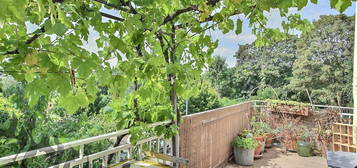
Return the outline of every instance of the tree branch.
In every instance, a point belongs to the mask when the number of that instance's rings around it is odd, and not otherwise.
[[[176,11],[171,15],[167,16],[164,20],[164,22],[160,25],[163,25],[175,19],[175,17],[179,16],[181,14],[192,11],[197,10],[198,10],[198,9],[197,5],[193,5],[191,6],[186,8],[180,9]],[[209,0],[205,3],[207,3],[207,5],[211,6],[215,6],[220,0]]]
[[[119,17],[115,16],[102,12],[99,13],[104,17],[110,18],[111,19],[116,20],[121,22],[125,20],[124,19]]]
[[[130,13],[135,14],[137,14],[138,13],[134,7],[132,5],[130,1],[125,2],[124,0],[119,0],[122,5],[129,7],[130,11]]]
[[[162,51],[166,62],[169,62],[168,53],[167,47],[166,49],[165,47],[162,35],[160,32],[157,32],[156,35],[159,40]]]
[[[207,3],[207,5],[211,6],[215,6],[220,0],[208,0]]]
[[[161,25],[163,25],[175,19],[175,17],[179,16],[181,14],[192,11],[197,10],[197,6],[193,5],[195,6],[191,6],[186,8],[180,9],[176,11],[171,15],[169,15],[166,17]]]
[[[26,45],[30,44],[41,36],[43,32],[44,33],[45,32],[45,28],[43,27],[41,27],[41,28],[35,31],[35,32],[39,31],[39,33],[34,34],[30,39],[26,40],[25,44],[28,44]],[[14,49],[16,50],[8,51],[2,55],[18,54],[19,54],[19,50],[18,49]]]
[[[206,23],[212,21],[214,17],[214,15],[212,15],[208,16],[205,20],[201,21],[196,20],[198,21],[197,22],[201,23],[199,24],[204,23]],[[177,30],[178,29],[179,29],[189,25],[189,23],[182,23],[184,24],[180,24],[175,26]],[[229,16],[229,17],[242,13],[238,11],[235,12],[230,15]]]
[[[121,6],[109,3],[103,0],[93,0],[95,1],[102,4],[107,6],[110,7],[114,8],[115,9],[127,12],[130,12],[130,10]]]

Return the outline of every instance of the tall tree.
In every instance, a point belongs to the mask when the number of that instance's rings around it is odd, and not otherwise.
[[[233,98],[236,93],[235,85],[234,81],[234,68],[229,68],[227,64],[226,63],[224,58],[219,56],[215,56],[211,64],[209,65],[207,73],[205,74],[207,79],[211,82],[214,88],[216,88],[222,97],[228,97]]]
[[[296,51],[297,49],[296,45],[297,37],[295,36],[289,36],[288,39],[282,41],[271,43],[270,45],[262,47],[256,47],[255,44],[248,44],[239,46],[239,49],[234,56],[237,58],[235,78],[237,82],[234,86],[238,90],[237,92],[239,96],[248,96],[255,95],[256,91],[268,87],[279,88],[283,89],[283,87],[289,84],[292,73],[292,66],[297,57]]]
[[[321,16],[320,19],[314,22],[314,29],[310,32],[304,34],[298,43],[298,53],[299,57],[294,64],[293,76],[290,87],[293,89],[298,96],[298,99],[309,102],[309,93],[314,103],[331,104],[344,106],[348,103],[352,102],[352,73],[353,69],[352,65],[353,51],[353,43],[354,39],[353,35],[354,27],[354,18],[343,15],[331,16]]]

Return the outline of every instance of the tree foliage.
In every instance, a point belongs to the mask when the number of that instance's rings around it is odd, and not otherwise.
[[[222,97],[228,97],[235,98],[237,93],[235,87],[233,87],[235,83],[234,76],[233,78],[234,73],[234,69],[230,68],[227,67],[229,66],[225,63],[225,59],[219,56],[215,56],[211,64],[210,64],[208,68],[208,72],[204,75],[206,75],[205,78],[207,78],[218,91]]]
[[[62,108],[57,105],[56,101],[56,97],[52,96],[48,104],[42,97],[34,107],[30,107],[24,93],[24,84],[15,81],[10,78],[3,77],[0,82],[1,86],[0,107],[0,157],[49,146],[67,142],[114,131],[117,124],[115,116],[116,112],[106,111],[102,106],[103,103],[94,103],[87,108],[78,110],[75,115],[70,115]],[[18,167],[48,167],[61,161],[66,161],[77,158],[78,153],[78,149],[70,149],[60,153],[54,153],[12,164],[9,166]],[[112,143],[103,140],[102,142],[86,146],[85,153],[89,154],[94,152],[98,152],[109,147]],[[101,100],[102,95],[98,94],[97,100]]]
[[[239,49],[234,56],[237,60],[236,66],[229,69],[221,58],[217,58],[211,65],[208,73],[209,78],[215,85],[219,92],[222,96],[236,99],[244,97],[249,97],[256,94],[259,89],[263,89],[267,87],[272,88],[270,87],[277,88],[287,85],[292,74],[292,66],[297,56],[296,51],[296,43],[297,37],[293,36],[289,36],[289,38],[285,40],[270,44],[271,45],[260,47],[256,47],[255,44],[248,44],[239,46]]]
[[[225,65],[223,60],[216,61],[212,64],[208,74],[214,74],[209,77],[212,81],[216,83],[216,88],[230,88],[228,89],[219,89],[220,94],[232,98],[240,98],[244,97],[248,98],[261,99],[273,98],[288,99],[318,104],[347,105],[352,102],[352,71],[354,22],[354,18],[342,14],[334,16],[323,16],[312,24],[313,30],[303,33],[300,37],[292,36],[285,40],[273,43],[267,46],[257,47],[253,44],[241,45],[235,55],[237,59],[237,63],[235,67],[229,68]],[[230,94],[225,94],[228,90]]]
[[[188,114],[191,114],[201,112],[218,108],[225,105],[220,103],[220,96],[215,88],[212,87],[209,81],[204,81],[200,84],[199,88],[199,92],[197,95],[190,97],[187,101],[188,101],[188,105],[186,108],[186,102],[185,100],[181,100],[180,103],[180,108],[179,108],[182,113],[188,108]]]
[[[298,44],[298,51],[299,57],[294,64],[293,75],[290,86],[298,95],[297,99],[308,101],[308,97],[307,92],[309,92],[313,102],[326,104],[345,105],[352,102],[352,79],[353,63],[354,25],[354,17],[350,17],[343,15],[338,15],[336,16],[321,16],[319,20],[314,23],[315,29],[304,35],[302,37]]]

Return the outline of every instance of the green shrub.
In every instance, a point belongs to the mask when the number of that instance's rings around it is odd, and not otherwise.
[[[200,89],[199,90],[198,95],[189,98],[188,103],[188,114],[191,114],[205,111],[215,109],[221,107],[219,99],[219,95],[216,89],[212,87],[210,83],[206,82],[203,82]],[[186,110],[186,101],[181,99],[179,102],[179,108],[182,112]]]
[[[236,104],[238,103],[237,100],[228,98],[226,97],[221,97],[220,99],[219,97],[219,102],[221,107],[224,107]]]
[[[251,96],[251,99],[256,100],[262,100],[271,99],[275,99],[279,98],[276,96],[278,96],[276,92],[273,88],[269,87],[265,88],[262,88],[258,90],[257,91],[257,95],[255,96]]]

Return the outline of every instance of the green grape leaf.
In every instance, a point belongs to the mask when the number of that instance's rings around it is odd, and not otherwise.
[[[25,74],[25,80],[28,82],[32,82],[34,79],[34,73],[30,71],[27,71]]]
[[[242,33],[242,20],[238,19],[236,25],[237,27],[235,32],[237,35],[241,33]]]
[[[343,12],[350,6],[352,5],[352,4],[351,0],[337,0],[336,4],[334,5],[334,9],[335,8],[340,12],[342,13]]]
[[[87,88],[88,98],[90,101],[94,101],[96,97],[96,93],[98,92],[97,84],[95,79],[96,78],[92,77],[88,79],[87,82]]]
[[[7,11],[6,13],[2,13],[1,15],[6,14],[14,17],[19,21],[23,22],[25,19],[25,7],[28,2],[26,1],[28,0],[3,0],[0,8],[4,8],[0,11]]]
[[[46,32],[50,34],[55,34],[61,36],[65,34],[67,30],[66,26],[64,24],[60,23],[55,23],[53,26],[48,29],[47,30]]]
[[[297,2],[298,10],[300,10],[308,4],[308,0],[298,0]]]
[[[330,0],[330,6],[331,8],[335,8],[336,5],[339,0]]]
[[[70,28],[71,26],[72,28],[72,24],[71,23],[66,17],[63,13],[59,6],[57,6],[57,9],[58,17],[61,22],[62,23],[66,26]]]
[[[67,110],[69,114],[74,114],[78,108],[83,107],[84,107],[88,106],[89,102],[87,97],[84,91],[79,89],[75,95],[70,93],[60,99],[59,104],[59,105]]]

